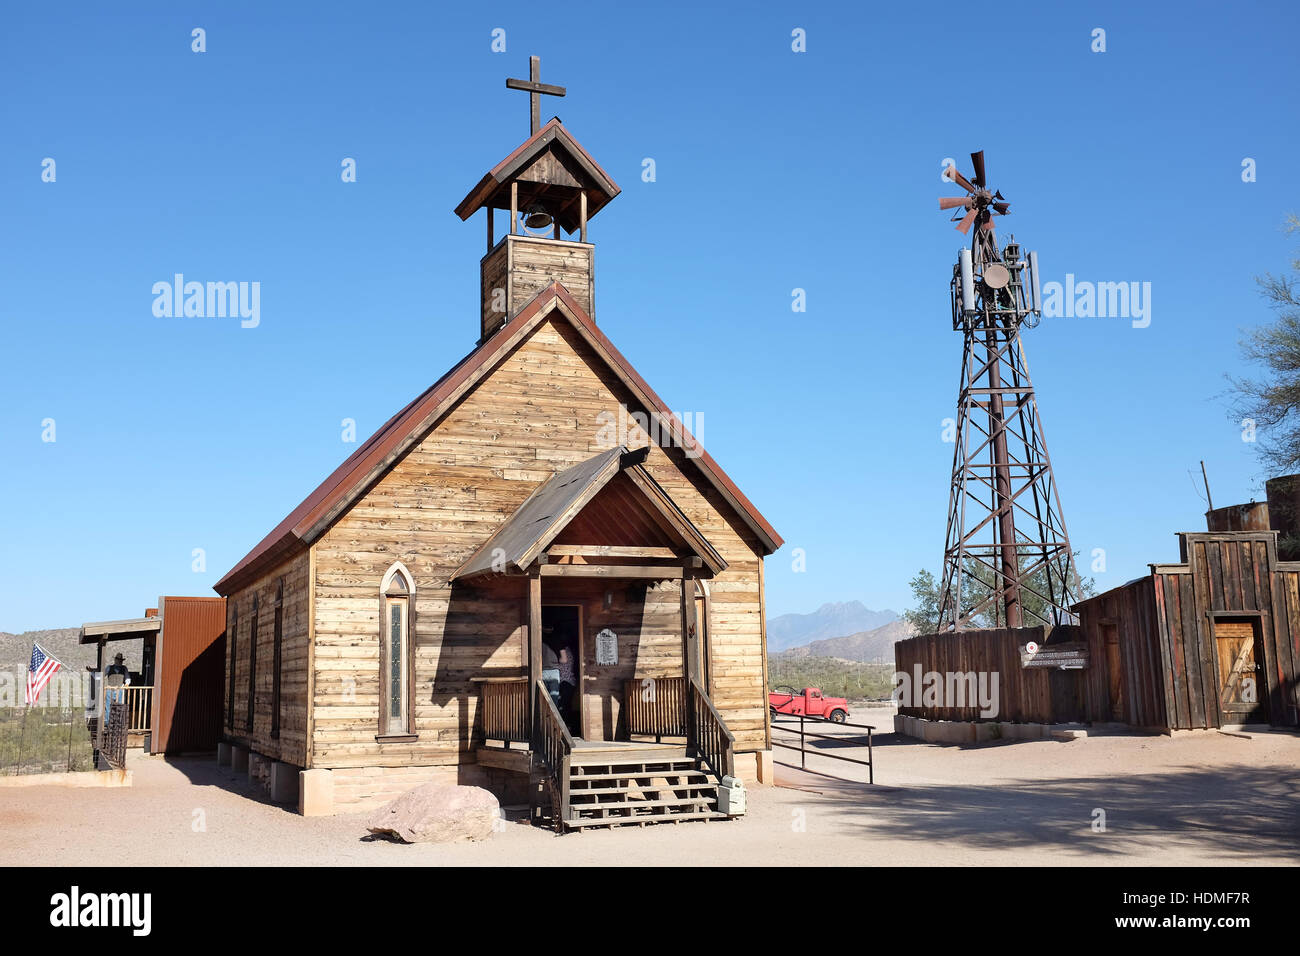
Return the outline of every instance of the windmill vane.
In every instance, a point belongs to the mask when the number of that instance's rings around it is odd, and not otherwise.
[[[953,328],[964,334],[963,374],[960,392],[940,603],[940,628],[958,630],[981,625],[1013,627],[1075,623],[1072,605],[1077,598],[1077,575],[1020,336],[1020,326],[1035,327],[1042,312],[1037,253],[1024,254],[1013,237],[1000,249],[994,230],[994,217],[1009,214],[1009,203],[999,191],[988,188],[983,150],[970,154],[974,174],[968,179],[953,166],[945,168],[945,177],[961,187],[967,195],[939,198],[940,210],[953,210],[958,232],[971,236],[970,248],[961,248],[950,281]]]

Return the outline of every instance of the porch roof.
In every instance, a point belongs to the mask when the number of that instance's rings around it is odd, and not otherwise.
[[[623,489],[624,502],[631,493],[667,542],[699,559],[714,575],[726,569],[727,563],[642,465],[649,449],[631,451],[621,445],[556,474],[542,482],[493,535],[451,576],[453,581],[493,572],[522,573],[565,531],[601,491],[622,474],[630,487]]]
[[[92,644],[111,641],[139,639],[160,632],[163,618],[156,616],[133,619],[86,623],[82,625],[79,636],[79,644]]]

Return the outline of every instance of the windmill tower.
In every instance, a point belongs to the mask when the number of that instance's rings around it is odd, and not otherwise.
[[[999,250],[992,217],[1009,213],[1009,202],[986,186],[983,151],[971,154],[975,175],[969,180],[950,166],[944,176],[964,188],[967,196],[940,198],[940,209],[957,211],[958,231],[972,235],[970,247],[961,249],[951,280],[954,329],[964,332],[964,346],[940,601],[940,630],[966,629],[984,622],[1009,627],[1071,623],[1077,576],[1035,396],[1020,337],[1020,327],[1034,328],[1042,313],[1036,252],[1025,255],[1013,238]]]

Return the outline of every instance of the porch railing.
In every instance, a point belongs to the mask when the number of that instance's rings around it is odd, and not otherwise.
[[[690,703],[688,717],[688,745],[713,771],[719,777],[734,776],[734,736],[729,730],[714,706],[710,698],[698,681],[692,678],[690,682]]]
[[[514,678],[489,678],[479,680],[479,728],[482,739],[529,743],[530,738],[528,715],[528,680],[524,677]]]
[[[104,701],[123,704],[124,710],[125,732],[129,734],[144,733],[151,730],[152,693],[154,689],[152,685],[105,685],[103,689]],[[101,706],[100,713],[106,713],[106,709]]]
[[[624,711],[629,736],[653,736],[660,742],[664,736],[687,737],[686,681],[684,677],[662,677],[626,680],[624,684]]]
[[[552,800],[551,816],[556,829],[561,829],[570,812],[569,789],[571,759],[574,746],[574,741],[549,694],[544,683],[540,680],[536,682],[535,694],[537,702],[532,747],[533,757],[540,765],[549,786]]]

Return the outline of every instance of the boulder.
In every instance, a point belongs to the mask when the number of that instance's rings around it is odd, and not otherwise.
[[[489,839],[500,814],[498,799],[488,791],[478,787],[432,782],[406,792],[375,812],[366,825],[371,833],[390,836],[408,843],[453,843]]]

